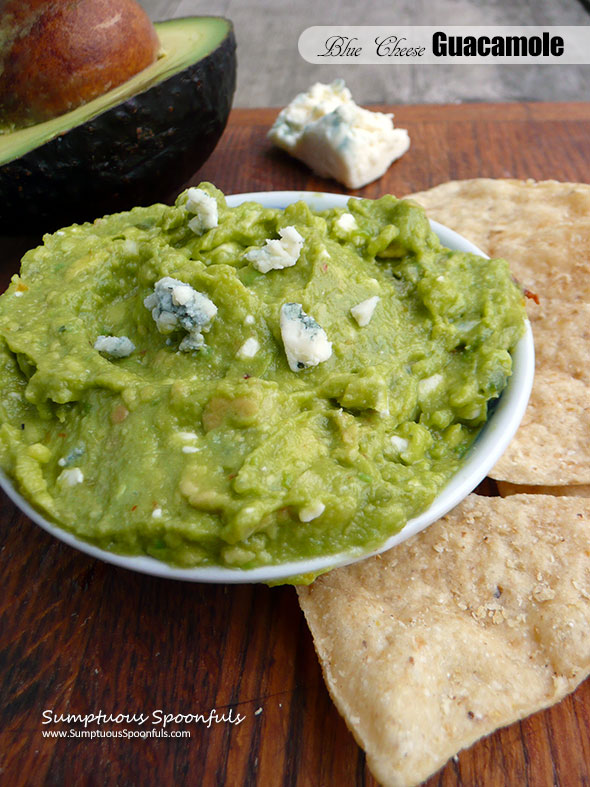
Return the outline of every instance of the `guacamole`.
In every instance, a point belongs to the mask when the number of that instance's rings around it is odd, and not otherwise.
[[[43,245],[27,253],[7,292],[0,299],[0,465],[24,495],[44,516],[82,539],[117,553],[144,554],[184,567],[215,565],[244,569],[326,554],[374,549],[427,506],[457,469],[511,373],[511,352],[524,330],[523,294],[513,280],[506,262],[443,249],[420,206],[388,195],[378,200],[350,199],[347,208],[314,213],[303,201],[278,211],[250,202],[229,209],[221,192],[205,183],[180,195],[174,207],[159,204],[69,227],[45,237]]]

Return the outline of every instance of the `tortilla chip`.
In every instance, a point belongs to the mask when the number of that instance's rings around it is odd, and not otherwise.
[[[590,484],[557,486],[553,485],[534,485],[514,484],[510,482],[502,481],[496,481],[499,494],[503,497],[518,494],[538,494],[558,496],[590,497]]]
[[[540,305],[529,302],[528,310],[532,325],[536,350],[536,375],[530,404],[522,424],[503,457],[490,473],[490,477],[518,484],[541,485],[590,485],[590,185],[569,183],[476,179],[447,183],[410,196],[426,208],[430,216],[469,238],[491,256],[507,258],[518,281],[539,296]]]
[[[528,406],[518,431],[508,448],[489,474],[493,478],[521,484],[544,485],[561,485],[584,484],[590,480],[590,387],[562,372],[549,370],[536,372],[534,386]]]
[[[540,295],[550,297],[556,293],[564,300],[590,300],[590,185],[553,182],[482,179],[447,182],[427,191],[415,193],[409,196],[425,207],[430,217],[448,226],[471,240],[490,256],[507,258],[516,277],[524,286]]]
[[[442,766],[453,755],[482,736],[556,702],[575,688],[590,671],[590,500],[521,494],[504,499],[470,495],[458,508],[426,530],[383,555],[325,574],[307,588],[298,588],[300,603],[309,624],[331,696],[367,756],[368,766],[380,783],[397,787],[418,784]]]
[[[538,306],[531,306],[529,312],[535,343],[536,369],[553,369],[563,372],[590,386],[590,302],[579,301],[569,302],[554,298],[543,297]]]

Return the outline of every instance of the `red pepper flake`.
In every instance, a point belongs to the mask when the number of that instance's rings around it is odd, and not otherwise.
[[[138,354],[141,356],[143,356],[147,353],[147,349],[145,349],[140,351],[139,352]]]
[[[228,476],[228,480],[233,480],[236,476],[238,474],[234,473],[230,473]]]
[[[523,293],[525,297],[532,300],[538,305],[540,304],[539,296],[534,292],[526,288],[523,288]]]
[[[324,263],[322,267],[323,272],[327,272],[328,268],[328,264],[326,263]]]
[[[250,379],[250,375],[248,374],[244,374],[243,377],[243,379]]]
[[[131,509],[132,512],[136,510],[137,509],[137,505],[134,505]]]
[[[65,432],[61,432],[56,436],[63,438],[67,437],[67,434]]]

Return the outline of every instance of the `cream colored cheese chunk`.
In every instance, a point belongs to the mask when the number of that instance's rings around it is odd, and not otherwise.
[[[392,115],[367,110],[357,105],[342,80],[336,80],[328,85],[316,82],[307,92],[297,95],[290,104],[281,111],[269,133],[270,139],[278,146],[305,163],[320,176],[334,178],[350,188],[359,188],[381,177],[393,162],[407,151],[411,143],[407,130],[394,128]]]

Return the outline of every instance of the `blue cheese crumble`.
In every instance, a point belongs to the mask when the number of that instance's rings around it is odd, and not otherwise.
[[[345,212],[337,219],[335,223],[337,227],[341,230],[346,233],[350,233],[358,229],[358,226],[355,217],[351,213]]]
[[[65,486],[70,487],[76,486],[84,481],[84,475],[80,468],[74,468],[64,469],[57,478],[57,481]]]
[[[359,327],[364,327],[369,324],[370,320],[371,320],[377,305],[380,299],[379,296],[373,296],[356,305],[350,309],[351,314],[356,321]]]
[[[382,176],[393,162],[407,151],[411,143],[407,130],[394,128],[393,115],[370,111],[357,106],[343,80],[339,79],[329,84],[316,83],[306,92],[298,94],[279,114],[269,133],[269,137],[276,145],[302,161],[320,176],[332,178],[353,189],[362,187]]]
[[[204,344],[204,338],[201,332],[208,332],[212,322],[217,313],[217,306],[204,294],[195,290],[189,285],[179,280],[169,277],[164,277],[154,284],[154,292],[144,299],[144,305],[149,309],[160,333],[166,335],[182,329],[188,333],[182,340],[179,346],[179,350],[187,352],[193,350],[199,350]]]
[[[426,398],[431,394],[438,389],[440,385],[444,382],[444,376],[440,373],[436,373],[428,377],[421,379],[418,383],[418,396],[421,401]]]
[[[253,358],[257,353],[260,348],[259,341],[255,337],[251,337],[245,340],[245,341],[237,351],[237,355],[240,359],[245,360]]]
[[[80,444],[71,450],[65,457],[61,457],[58,461],[58,465],[61,467],[68,467],[75,463],[78,459],[84,455],[86,449],[84,443],[80,443]]]
[[[328,339],[324,329],[310,316],[304,312],[301,304],[295,303],[284,303],[281,308],[280,315],[280,330],[288,363],[291,370],[297,372],[303,369],[316,366],[330,358],[332,354],[332,344]]]
[[[125,336],[99,335],[94,344],[94,349],[100,352],[115,358],[124,358],[130,356],[135,350],[135,346],[131,340]]]
[[[185,208],[188,212],[196,215],[188,223],[189,228],[197,235],[201,235],[206,231],[214,228],[218,226],[218,208],[217,201],[204,190],[196,187],[192,187],[187,190],[187,200],[185,204]]]
[[[293,226],[288,226],[279,230],[280,239],[266,239],[264,247],[250,250],[244,256],[259,272],[266,273],[272,270],[283,269],[295,265],[298,260],[303,245],[304,239]]]
[[[305,523],[312,521],[320,516],[325,510],[325,504],[320,501],[314,501],[314,502],[300,509],[298,514],[300,521]]]
[[[400,454],[404,452],[408,449],[409,445],[409,441],[401,436],[396,435],[392,435],[390,439],[391,444],[394,449]]]

